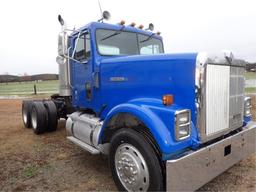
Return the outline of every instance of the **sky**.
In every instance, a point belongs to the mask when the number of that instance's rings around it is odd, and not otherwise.
[[[159,0],[155,1],[145,0],[100,0],[101,4],[102,10],[108,10],[111,14],[111,19],[108,23],[117,23],[124,19],[128,25],[133,21],[138,25],[142,24],[146,27],[149,23],[153,23],[156,31],[160,31],[164,41],[165,53],[197,52],[202,51],[211,54],[219,53],[223,50],[231,50],[236,58],[244,59],[250,62],[256,62],[256,0]],[[56,62],[57,50],[57,37],[60,30],[60,26],[57,20],[57,15],[61,14],[65,20],[69,28],[78,28],[92,21],[97,21],[101,16],[97,0],[9,0],[0,2],[0,74],[5,74],[7,73],[16,75],[46,73],[58,73],[58,66]]]

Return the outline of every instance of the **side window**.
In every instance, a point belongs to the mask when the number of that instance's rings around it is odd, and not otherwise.
[[[84,61],[88,59],[90,57],[91,53],[90,39],[90,35],[88,34],[84,34],[79,37],[78,38],[77,44],[75,52],[75,59],[79,61]]]

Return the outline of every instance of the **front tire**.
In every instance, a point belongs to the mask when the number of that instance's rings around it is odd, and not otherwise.
[[[109,161],[112,174],[114,180],[117,186],[120,191],[164,191],[163,182],[163,178],[161,166],[156,154],[153,148],[143,135],[131,129],[127,128],[124,128],[117,131],[113,136],[111,140],[111,144],[109,157]]]

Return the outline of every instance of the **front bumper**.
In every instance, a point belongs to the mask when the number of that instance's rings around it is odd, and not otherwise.
[[[172,160],[168,160],[166,164],[166,186],[167,191],[194,191],[196,190],[229,168],[236,163],[240,161],[251,154],[255,153],[256,143],[256,123],[251,123],[245,127],[244,127],[242,131],[236,134],[215,143],[200,149],[197,151],[192,151],[186,155],[180,158]]]

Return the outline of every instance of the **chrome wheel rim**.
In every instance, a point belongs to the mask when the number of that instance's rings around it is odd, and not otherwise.
[[[119,146],[116,151],[115,156],[115,166],[118,177],[124,187],[127,191],[147,191],[149,186],[149,173],[147,165],[142,155],[139,151],[138,149],[131,145],[126,143],[124,143]]]
[[[37,122],[36,111],[34,110],[32,110],[31,116],[31,120],[33,129],[36,129],[37,127]]]

